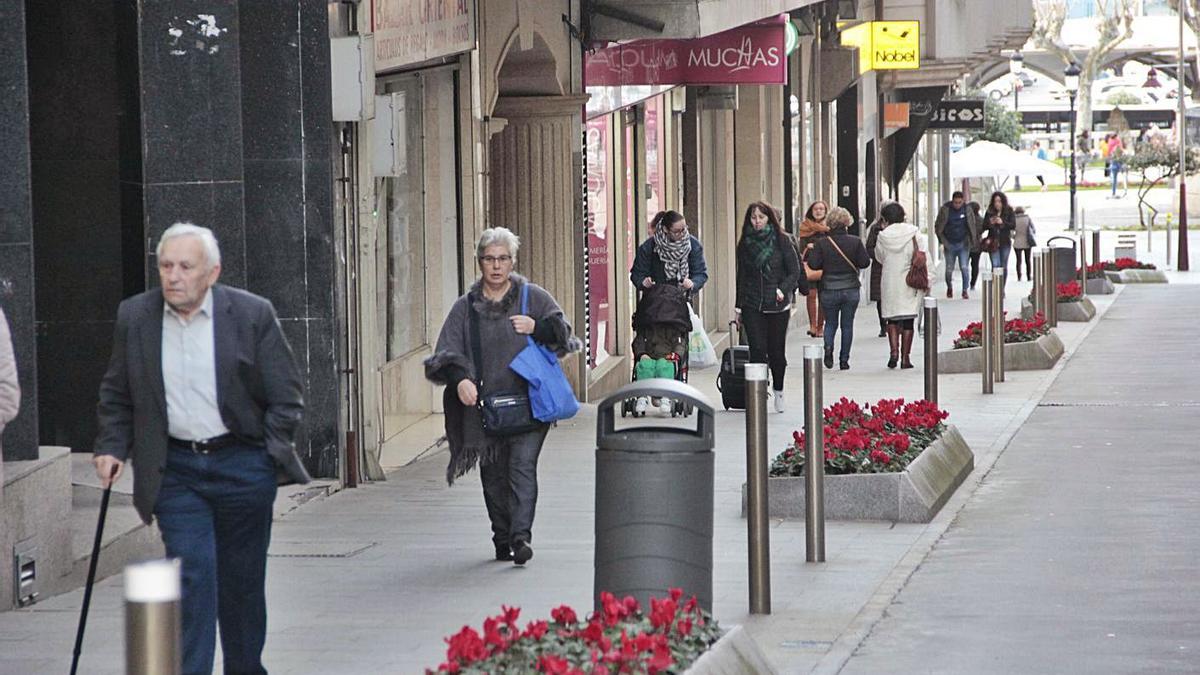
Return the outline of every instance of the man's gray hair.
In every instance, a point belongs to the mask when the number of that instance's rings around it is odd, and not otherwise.
[[[826,225],[831,229],[848,228],[852,221],[852,217],[848,210],[839,206],[831,206],[826,217]]]
[[[177,222],[169,227],[161,236],[156,248],[156,257],[161,258],[164,243],[171,239],[183,236],[193,236],[199,238],[205,250],[206,260],[210,269],[220,264],[221,260],[219,246],[214,234],[209,228],[198,226],[189,222]]]
[[[512,257],[516,258],[520,245],[520,238],[507,228],[503,227],[486,228],[481,234],[476,245],[476,257],[477,259],[483,256],[485,250],[490,246],[501,245],[506,247]]]

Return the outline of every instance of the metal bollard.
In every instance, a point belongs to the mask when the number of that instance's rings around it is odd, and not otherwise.
[[[1100,252],[1101,234],[1099,230],[1097,230],[1092,232],[1092,258],[1095,263],[1101,260]]]
[[[1079,241],[1080,263],[1080,275],[1081,295],[1087,297],[1087,284],[1088,274],[1087,270],[1088,264],[1088,259],[1086,247],[1085,234],[1081,232]]]
[[[175,675],[182,672],[181,611],[180,564],[178,560],[156,560],[125,567],[125,617],[126,675]]]
[[[1046,289],[1046,300],[1047,322],[1050,327],[1057,327],[1057,254],[1054,247],[1048,246],[1043,256],[1043,263],[1045,267]]]
[[[748,500],[747,513],[749,551],[749,601],[751,614],[771,614],[769,542],[768,489],[767,387],[768,365],[758,363],[748,363],[745,367],[746,395],[746,437]]]
[[[995,297],[993,276],[991,270],[984,270],[979,274],[983,285],[982,302],[982,370],[982,394],[992,394],[994,386],[994,374],[993,369],[994,349],[993,344],[995,332],[993,326]]]
[[[805,454],[806,500],[806,562],[825,562],[824,468],[825,454],[823,435],[822,345],[805,345],[803,354]]]
[[[924,336],[924,399],[936,404],[938,400],[938,373],[937,328],[939,319],[938,315],[937,298],[926,296],[924,300],[924,324],[926,328]]]
[[[1042,251],[1041,247],[1033,247],[1031,251],[1031,275],[1033,284],[1032,289],[1032,303],[1035,314],[1040,312],[1044,314],[1043,300],[1044,280],[1043,276],[1042,255]]]
[[[1171,263],[1172,251],[1171,235],[1172,227],[1172,214],[1167,212],[1166,217],[1165,232],[1166,238],[1166,242],[1165,254],[1166,252],[1165,264],[1169,267]]]
[[[993,374],[995,382],[1005,382],[1004,355],[1004,337],[1005,329],[1004,306],[1004,284],[1006,276],[1005,269],[993,270],[993,288],[994,292],[993,307],[994,316],[993,325],[994,332],[993,339]]]

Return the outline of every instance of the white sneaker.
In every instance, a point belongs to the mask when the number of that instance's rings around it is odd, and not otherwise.
[[[634,411],[636,414],[643,415],[647,410],[649,403],[649,399],[646,397],[639,397],[635,400]]]
[[[774,405],[775,413],[781,413],[785,412],[785,403],[783,391],[773,391]]]
[[[672,401],[667,398],[662,398],[659,403],[659,410],[661,414],[666,415],[670,415],[672,410]]]

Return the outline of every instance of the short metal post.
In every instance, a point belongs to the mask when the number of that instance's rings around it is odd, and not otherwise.
[[[1166,217],[1165,231],[1166,237],[1166,246],[1165,251],[1166,255],[1165,262],[1166,266],[1170,266],[1172,254],[1171,234],[1172,228],[1172,214],[1167,212]]]
[[[995,297],[993,276],[991,270],[984,270],[979,274],[983,285],[982,302],[982,370],[982,394],[992,394],[994,389],[994,374],[993,369],[994,349],[993,344],[995,333],[993,326]]]
[[[925,296],[924,301],[924,323],[925,327],[924,340],[924,399],[936,404],[938,400],[938,375],[937,328],[939,319],[937,301],[935,297]]]
[[[1005,329],[1004,306],[1004,284],[1007,272],[1003,269],[995,269],[993,273],[993,282],[994,298],[993,307],[994,315],[993,326],[994,332],[993,345],[994,351],[993,364],[994,382],[1005,382],[1004,353],[1004,337]]]
[[[182,665],[180,564],[178,560],[156,560],[125,567],[125,619],[126,675],[176,675],[182,672]]]
[[[768,488],[767,388],[768,374],[768,364],[750,363],[745,365],[746,395],[746,438],[748,495],[747,514],[749,553],[749,601],[751,614],[771,614],[769,543]]]
[[[1047,317],[1048,326],[1057,327],[1057,252],[1054,246],[1048,246],[1043,257],[1043,261],[1046,268],[1045,276],[1047,280],[1046,287],[1047,301],[1046,299]]]
[[[823,347],[819,345],[805,345],[803,354],[804,388],[805,467],[806,485],[806,562],[825,562],[824,466],[825,454],[823,435],[823,403],[822,370]]]
[[[1081,232],[1079,241],[1080,263],[1080,277],[1081,295],[1087,297],[1088,261],[1085,237],[1085,233]]]
[[[1033,247],[1031,251],[1031,275],[1033,283],[1032,292],[1032,302],[1034,313],[1044,313],[1044,284],[1042,260],[1042,251],[1041,247]]]
[[[1101,234],[1099,230],[1097,230],[1092,232],[1092,259],[1095,263],[1101,260],[1100,250]]]

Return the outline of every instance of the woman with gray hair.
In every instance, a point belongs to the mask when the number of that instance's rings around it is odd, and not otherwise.
[[[818,241],[807,257],[809,268],[823,271],[821,279],[820,302],[826,317],[824,332],[824,364],[826,368],[833,368],[834,343],[837,332],[841,328],[839,359],[840,370],[849,370],[849,360],[853,336],[854,319],[860,299],[861,285],[859,270],[867,268],[872,263],[861,238],[848,233],[848,228],[852,221],[851,213],[841,207],[832,207],[825,221],[830,228],[828,236]]]
[[[549,428],[528,414],[521,417],[527,422],[518,429],[485,428],[483,404],[528,406],[528,384],[508,366],[528,344],[527,336],[557,353],[560,357],[581,347],[556,300],[545,290],[513,272],[521,240],[504,226],[484,230],[476,244],[476,256],[482,277],[452,307],[442,327],[434,354],[424,362],[427,379],[444,386],[445,427],[451,455],[446,480],[451,484],[479,463],[486,507],[491,523],[496,560],[525,564],[533,555],[531,534],[537,497],[537,461]]]

